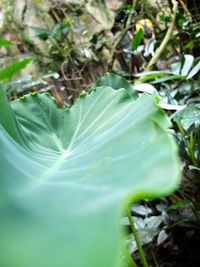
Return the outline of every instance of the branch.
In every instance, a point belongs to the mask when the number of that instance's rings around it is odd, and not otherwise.
[[[129,14],[126,24],[125,29],[121,32],[119,36],[115,42],[112,49],[110,58],[108,64],[108,69],[112,69],[113,64],[115,59],[116,50],[120,43],[122,42],[126,35],[128,30],[129,30],[133,17],[134,13],[133,10],[135,7],[137,3],[137,0],[133,0],[132,4],[132,8]]]
[[[172,35],[174,27],[175,27],[176,13],[176,12],[178,8],[178,3],[177,1],[173,1],[173,13],[171,23],[169,26],[168,30],[162,42],[158,48],[157,49],[154,55],[151,59],[146,68],[145,67],[145,71],[149,71],[153,65],[157,62],[166,46]]]

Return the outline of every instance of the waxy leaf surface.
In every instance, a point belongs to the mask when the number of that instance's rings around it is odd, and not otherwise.
[[[70,109],[59,109],[54,99],[48,95],[31,94],[23,97],[11,103],[11,108],[4,94],[0,92],[0,215],[0,262],[2,267],[119,267],[122,247],[122,236],[120,224],[120,217],[125,206],[130,200],[136,200],[146,197],[156,197],[168,194],[177,188],[179,180],[179,166],[176,147],[172,138],[166,131],[169,123],[164,113],[155,103],[151,96],[144,96],[134,101],[124,89],[114,90],[108,87],[99,87],[87,95],[80,97]]]

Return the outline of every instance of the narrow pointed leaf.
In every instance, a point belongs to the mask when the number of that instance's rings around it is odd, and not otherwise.
[[[187,77],[187,79],[190,79],[198,73],[200,69],[200,61],[195,65],[194,69],[193,67],[192,69],[189,73]]]
[[[0,39],[0,46],[9,46],[14,44],[10,41],[2,39]]]
[[[26,67],[26,65],[30,63],[33,59],[31,58],[26,58],[20,61],[17,61],[0,70],[0,81],[5,80],[10,78],[15,74],[21,70]]]
[[[185,55],[184,58],[184,62],[183,66],[181,70],[181,75],[183,76],[187,76],[193,64],[194,58],[192,55]]]

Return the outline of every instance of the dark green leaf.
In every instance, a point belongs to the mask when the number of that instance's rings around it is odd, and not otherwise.
[[[141,43],[142,40],[144,35],[144,30],[142,29],[140,29],[136,34],[133,39],[132,42],[132,49],[135,50],[136,50]]]
[[[34,26],[29,27],[34,31],[36,36],[42,40],[46,40],[49,36],[50,35],[50,31],[48,29],[36,27]]]

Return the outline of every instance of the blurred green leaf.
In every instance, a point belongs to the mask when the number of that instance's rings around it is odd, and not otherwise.
[[[135,50],[136,50],[141,43],[142,40],[144,36],[144,30],[142,29],[140,29],[133,38],[132,43],[132,49]]]
[[[0,42],[0,46],[9,46],[14,44],[10,41],[1,39]]]
[[[52,29],[50,33],[52,37],[59,39],[62,33],[62,27],[61,23],[57,23]]]
[[[30,28],[34,31],[36,36],[42,40],[46,40],[49,36],[51,34],[49,30],[44,28],[34,27],[36,26],[31,26]]]
[[[184,63],[182,68],[181,69],[181,75],[183,76],[187,76],[192,66],[194,61],[194,57],[193,56],[188,54],[189,55],[184,55]]]
[[[160,78],[156,79],[155,81],[151,82],[153,84],[162,83],[167,81],[178,80],[176,79],[185,80],[185,76],[179,75],[170,75],[172,76],[167,76]]]
[[[0,197],[1,209],[0,232],[1,241],[0,258],[1,266],[16,267],[114,267],[120,267],[121,249],[123,240],[121,228],[119,222],[123,209],[128,202],[144,198],[156,197],[167,194],[177,188],[179,181],[179,163],[177,155],[177,149],[171,135],[166,131],[170,124],[163,111],[156,105],[152,96],[143,95],[135,101],[131,98],[125,89],[114,90],[106,86],[93,89],[89,94],[80,97],[70,109],[59,109],[55,101],[50,95],[33,93],[12,102],[10,106],[2,90],[0,92],[0,109],[4,116],[0,116],[0,167],[1,171],[0,180]],[[144,220],[145,233],[144,237],[148,242],[154,235],[159,219]]]
[[[184,130],[189,130],[189,128],[193,125],[200,126],[200,104],[191,104],[186,107],[186,108],[179,112],[177,114],[174,118],[175,122],[177,119],[181,124]]]
[[[159,16],[161,21],[166,22],[170,22],[170,18],[171,20],[170,16],[162,15]]]
[[[187,79],[189,79],[196,75],[199,71],[200,69],[200,60],[189,73],[187,77]]]
[[[171,204],[173,205],[168,206],[166,210],[168,211],[169,210],[175,210],[182,207],[189,205],[193,204],[192,203],[191,200],[187,199],[183,199],[179,201],[176,201],[178,202]]]
[[[108,86],[116,90],[123,88],[128,91],[130,95],[134,98],[138,97],[137,96],[137,93],[135,89],[133,87],[127,80],[120,76],[113,73],[107,73],[98,79],[93,87],[93,88],[97,87]]]
[[[26,65],[30,63],[33,59],[34,58],[26,58],[20,61],[17,61],[9,65],[3,69],[0,70],[0,81],[5,80],[10,78],[15,74],[21,70],[26,67]]]

